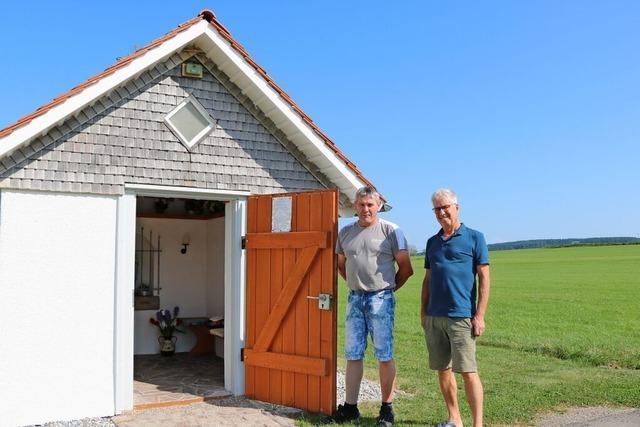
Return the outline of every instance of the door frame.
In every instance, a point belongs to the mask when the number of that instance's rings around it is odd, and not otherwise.
[[[225,260],[224,264],[225,316],[224,375],[225,389],[236,395],[244,395],[244,364],[240,358],[241,350],[244,346],[245,334],[245,255],[241,245],[241,239],[246,229],[246,200],[250,193],[246,191],[231,191],[139,184],[125,184],[125,194],[120,196],[117,203],[114,310],[114,337],[113,366],[114,414],[133,409],[133,371],[134,291],[135,249],[136,196],[187,198],[228,201],[225,205]]]

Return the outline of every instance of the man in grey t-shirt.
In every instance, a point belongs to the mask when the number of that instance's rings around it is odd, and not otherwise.
[[[345,351],[347,362],[345,377],[346,389],[345,401],[327,421],[334,422],[345,422],[357,420],[360,416],[357,406],[357,400],[363,373],[363,360],[369,334],[372,338],[375,356],[379,362],[379,367],[382,403],[378,420],[378,426],[391,426],[394,420],[392,405],[395,388],[396,367],[393,358],[393,331],[395,304],[394,291],[398,290],[413,273],[408,252],[407,241],[400,229],[394,224],[378,218],[377,214],[383,204],[376,190],[370,187],[363,187],[356,192],[354,203],[359,220],[343,228],[339,234],[336,249],[338,256],[338,270],[341,276],[346,279],[349,292],[345,328],[346,332]],[[396,273],[395,266],[396,262],[399,268]]]

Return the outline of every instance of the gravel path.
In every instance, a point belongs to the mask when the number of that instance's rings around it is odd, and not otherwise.
[[[611,427],[615,426],[626,427],[636,427],[640,426],[640,409],[628,408],[592,407],[586,407],[582,408],[570,408],[565,411],[566,412],[547,414],[536,420],[536,426],[553,427],[557,426],[572,427]]]
[[[366,401],[381,400],[381,394],[379,384],[368,380],[366,378],[362,381],[359,393],[358,401]],[[338,370],[336,382],[337,384],[337,404],[344,402],[345,390],[345,380],[344,371]]]
[[[46,423],[43,427],[131,427],[160,425],[169,427],[248,426],[259,426],[272,427],[295,426],[295,421],[303,412],[296,409],[250,400],[243,397],[228,398],[190,405],[134,411],[112,417],[98,418],[88,418],[72,421]],[[626,427],[640,427],[640,408],[585,407],[583,408],[569,408],[563,411],[543,415],[534,420],[534,425],[548,427],[611,427],[615,426]],[[359,401],[372,400],[380,400],[379,384],[365,379],[362,384],[359,397]],[[344,373],[339,371],[337,377],[337,403],[344,402]],[[398,395],[407,394],[400,391]]]
[[[108,416],[104,418],[86,418],[77,420],[67,421],[61,421],[51,422],[43,424],[43,426],[48,427],[111,427],[115,425]],[[37,427],[35,426],[26,426],[29,427]]]
[[[274,427],[295,426],[295,419],[302,414],[300,410],[254,401],[241,397],[230,398],[183,406],[177,406],[166,408],[159,408],[133,412],[112,417],[115,426],[129,427],[144,426],[188,426],[192,427],[229,426],[255,426]]]
[[[112,417],[98,418],[88,418],[70,421],[46,423],[43,427],[109,427],[120,426],[125,427],[162,425],[167,426],[267,426],[295,426],[295,418],[300,417],[301,411],[294,409],[251,400],[241,397],[231,397],[197,404],[133,411]],[[380,389],[377,383],[364,379],[361,386],[359,398],[360,401],[381,399]],[[345,384],[344,379],[344,371],[337,371],[337,398],[339,403],[344,401]]]
[[[358,400],[359,402],[366,401],[381,401],[381,395],[379,383],[364,378],[362,381],[359,393]],[[345,382],[344,371],[338,369],[337,374],[337,403],[339,404],[344,402],[345,390]],[[409,394],[401,390],[396,390],[396,397],[404,396],[408,396]]]
[[[232,397],[218,400],[182,406],[175,406],[127,412],[113,417],[97,418],[88,418],[71,421],[46,423],[42,427],[128,427],[151,426],[181,427],[240,426],[286,427],[295,426],[295,419],[302,414],[300,410],[251,400],[241,397]]]
[[[126,427],[151,426],[183,427],[228,426],[257,426],[274,427],[295,426],[295,419],[302,413],[298,410],[253,401],[239,397],[235,397],[212,402],[131,412],[110,418],[87,418],[73,421],[46,423],[44,427],[111,427],[122,426]],[[553,413],[542,416],[535,421],[535,426],[554,427],[640,427],[640,409],[628,408],[586,407],[584,408],[570,408],[561,413]]]

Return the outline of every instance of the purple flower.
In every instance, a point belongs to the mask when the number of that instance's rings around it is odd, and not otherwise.
[[[150,322],[157,326],[160,330],[161,335],[166,338],[171,338],[174,332],[185,333],[176,327],[178,320],[177,316],[179,312],[179,307],[175,306],[173,312],[173,317],[171,311],[164,309],[157,311],[155,316],[157,321],[151,317]]]

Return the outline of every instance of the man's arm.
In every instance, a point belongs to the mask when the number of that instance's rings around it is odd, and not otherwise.
[[[425,276],[423,280],[421,296],[420,313],[421,320],[421,324],[424,324],[424,319],[426,316],[426,308],[428,303],[429,295],[429,289],[431,272],[430,269],[425,269]]]
[[[338,258],[337,263],[338,271],[342,278],[346,280],[346,258],[344,255],[338,254]]]
[[[477,266],[478,284],[478,299],[476,312],[472,320],[473,332],[475,336],[479,336],[483,334],[485,329],[485,323],[484,319],[488,305],[490,290],[490,270],[488,264],[482,264]]]
[[[400,250],[395,255],[395,260],[398,265],[398,269],[395,276],[395,291],[401,288],[406,282],[411,275],[413,275],[413,271],[409,254],[407,250]]]

